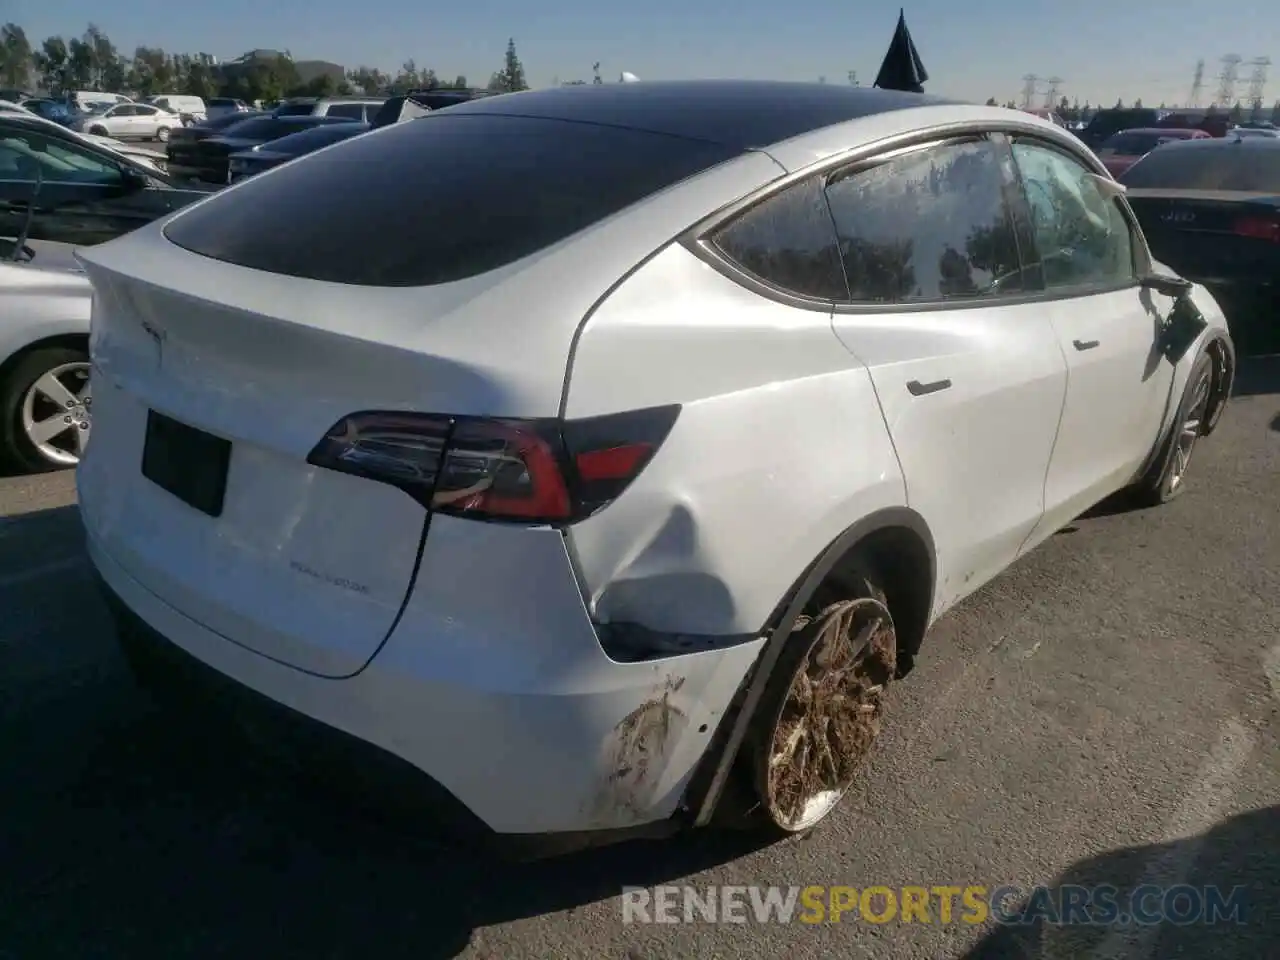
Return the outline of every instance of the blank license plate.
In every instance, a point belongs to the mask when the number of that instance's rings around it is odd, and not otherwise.
[[[142,463],[142,474],[155,484],[194,508],[212,517],[218,517],[222,513],[232,446],[230,442],[153,411],[148,411]]]

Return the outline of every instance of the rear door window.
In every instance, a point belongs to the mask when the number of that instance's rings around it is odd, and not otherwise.
[[[552,245],[669,186],[740,154],[739,150],[710,142],[587,123],[499,116],[453,115],[443,111],[343,143],[319,156],[306,156],[265,178],[255,179],[179,214],[164,230],[172,242],[204,256],[267,272],[347,284],[374,286],[425,286],[462,280],[494,270]]]
[[[1005,202],[1005,173],[999,148],[987,140],[932,145],[834,176],[826,187],[852,303],[905,303],[1008,296],[1026,292],[1011,214]]]

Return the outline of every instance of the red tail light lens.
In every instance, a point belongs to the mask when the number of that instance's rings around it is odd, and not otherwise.
[[[1239,236],[1280,243],[1280,214],[1272,216],[1247,216],[1236,221],[1233,232]]]
[[[673,406],[576,421],[496,419],[363,411],[344,418],[331,429],[307,458],[313,465],[397,486],[434,512],[488,520],[541,524],[579,521],[612,501],[640,474],[667,435],[680,408]]]

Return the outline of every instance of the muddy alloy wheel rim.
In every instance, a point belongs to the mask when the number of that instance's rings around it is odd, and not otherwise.
[[[23,397],[20,413],[22,429],[28,440],[42,458],[56,466],[72,466],[78,463],[88,442],[90,432],[92,400],[89,362],[74,361],[59,365],[47,371],[30,386]]]
[[[795,833],[811,828],[828,815],[841,800],[872,749],[881,725],[884,691],[896,671],[896,635],[890,611],[880,602],[869,597],[835,603],[801,626],[789,641],[807,646],[774,723],[763,794],[768,815],[781,829]]]
[[[1174,454],[1170,477],[1170,490],[1178,489],[1183,482],[1197,441],[1200,435],[1207,410],[1210,391],[1210,372],[1206,369],[1195,385],[1187,416],[1182,425],[1175,443]]]

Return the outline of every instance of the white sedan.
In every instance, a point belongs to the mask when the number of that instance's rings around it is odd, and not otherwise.
[[[1233,343],[1215,299],[1155,263],[1121,189],[1074,135],[1031,114],[873,89],[817,84],[711,81],[559,88],[462,102],[301,157],[82,256],[94,287],[95,436],[77,472],[87,543],[138,676],[169,698],[205,709],[220,702],[269,746],[309,758],[315,742],[372,801],[422,801],[421,818],[507,841],[707,824],[730,788],[774,835],[806,831],[829,815],[857,777],[892,704],[892,685],[929,651],[927,632],[939,616],[1094,504],[1119,490],[1158,504],[1186,489],[1192,454],[1223,413],[1235,371]],[[387,775],[381,788],[346,767]]]
[[[173,113],[148,104],[123,103],[112,105],[101,105],[88,114],[76,117],[71,124],[73,130],[84,133],[115,138],[119,140],[154,140],[167,143],[170,131],[184,126],[182,119]]]

